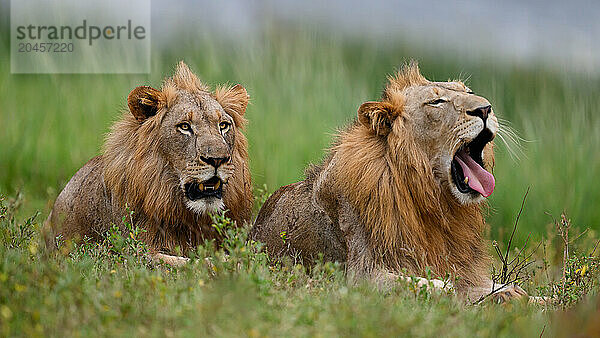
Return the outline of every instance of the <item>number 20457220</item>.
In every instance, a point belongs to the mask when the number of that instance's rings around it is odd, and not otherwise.
[[[33,52],[46,53],[64,53],[73,52],[74,48],[73,43],[48,43],[18,43],[18,53],[29,53]]]

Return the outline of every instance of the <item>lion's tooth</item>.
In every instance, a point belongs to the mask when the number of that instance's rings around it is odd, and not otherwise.
[[[469,178],[470,177],[465,177],[464,182],[466,184],[468,184]]]
[[[214,187],[216,188],[214,189],[218,189],[221,183],[222,182],[218,181],[217,182]]]
[[[204,185],[203,184],[199,184],[198,188],[200,189],[198,190],[202,190],[200,191],[204,190]]]

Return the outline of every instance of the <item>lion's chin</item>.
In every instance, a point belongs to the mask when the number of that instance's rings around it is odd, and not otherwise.
[[[466,205],[473,204],[477,204],[481,202],[485,199],[481,194],[467,193],[460,192],[456,186],[452,183],[449,183],[451,192],[461,204]]]
[[[225,206],[223,201],[221,198],[211,197],[195,200],[186,200],[186,207],[195,213],[200,214],[214,213],[218,213],[224,210]]]

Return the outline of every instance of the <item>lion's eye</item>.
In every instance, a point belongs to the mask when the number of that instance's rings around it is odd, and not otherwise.
[[[230,128],[231,124],[228,122],[221,122],[219,125],[220,130],[222,134],[226,133]]]
[[[178,124],[177,127],[182,133],[186,134],[190,134],[192,133],[192,129],[190,124],[186,122],[185,122]]]
[[[445,103],[449,101],[443,98],[439,98],[434,100],[433,100],[426,103],[426,104],[431,106],[438,107]]]

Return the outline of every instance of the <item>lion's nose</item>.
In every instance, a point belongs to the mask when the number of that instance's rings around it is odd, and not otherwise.
[[[487,106],[480,107],[470,111],[467,111],[467,114],[473,116],[477,116],[481,118],[484,122],[486,121],[488,116],[491,111],[491,105],[487,105]]]
[[[219,158],[211,157],[205,157],[201,156],[200,159],[204,162],[216,168],[217,168],[223,164],[229,162],[230,158],[231,157],[223,157]]]

